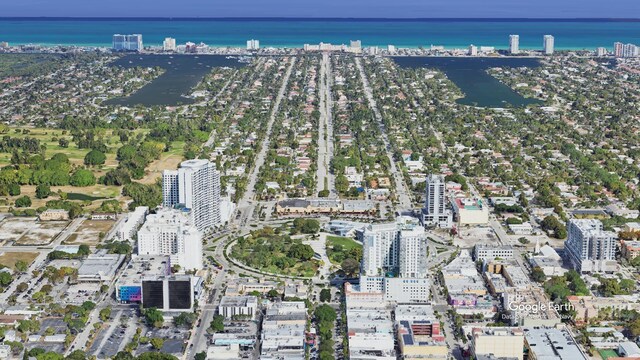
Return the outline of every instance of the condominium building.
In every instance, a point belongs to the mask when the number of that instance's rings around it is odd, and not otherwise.
[[[468,55],[473,56],[477,56],[478,54],[478,50],[477,46],[476,46],[472,44],[472,45],[469,46]]]
[[[422,222],[425,227],[435,227],[448,228],[452,227],[452,222],[453,216],[451,211],[448,207],[448,202],[446,198],[446,183],[443,175],[431,175],[426,178],[426,194],[425,205],[422,212]]]
[[[191,217],[185,211],[174,209],[161,208],[156,214],[148,215],[144,224],[138,232],[138,255],[169,255],[172,266],[179,265],[182,270],[197,270],[203,268],[203,261],[202,234],[193,224]]]
[[[603,225],[601,221],[594,219],[571,219],[568,223],[568,238],[565,244],[566,252],[573,268],[580,273],[603,272],[612,272],[616,270],[615,252],[616,248],[615,240],[617,236],[615,233],[603,230]]]
[[[176,46],[176,38],[166,37],[163,43],[163,50],[166,51],[176,51],[177,47]]]
[[[399,217],[395,223],[368,225],[363,232],[363,255],[361,271],[360,290],[367,293],[384,293],[385,299],[389,301],[404,302],[428,302],[430,284],[427,278],[427,242],[425,230],[414,217]]]
[[[552,55],[554,52],[554,37],[551,35],[544,35],[543,46],[545,55]]]
[[[215,169],[215,164],[207,160],[199,159],[183,161],[178,170],[165,170],[163,173],[163,206],[168,207],[174,207],[178,206],[190,210],[196,228],[201,232],[205,232],[221,224],[220,207],[220,173]]]
[[[142,35],[140,34],[123,35],[119,34],[114,34],[112,40],[112,49],[115,51],[143,51],[143,46]]]
[[[149,212],[149,208],[145,206],[136,207],[134,211],[128,214],[126,220],[119,229],[117,233],[120,240],[131,241],[135,236],[137,232],[139,227],[144,223],[146,216]]]
[[[509,50],[510,54],[518,54],[519,52],[519,35],[510,35],[509,38]]]
[[[260,46],[260,44],[259,40],[252,39],[247,41],[247,50],[259,50]]]
[[[388,271],[398,266],[398,245],[397,227],[395,223],[387,223],[385,224],[371,224],[366,227],[363,232],[363,253],[361,274],[364,276],[382,276]]]
[[[616,42],[615,44],[614,42],[614,53],[615,57],[622,57],[626,58],[631,57],[636,57],[640,56],[640,49],[639,47],[635,45],[630,43],[626,44],[624,44],[620,42]]]
[[[599,57],[606,56],[608,53],[607,49],[603,47],[598,47],[596,50],[596,55]]]

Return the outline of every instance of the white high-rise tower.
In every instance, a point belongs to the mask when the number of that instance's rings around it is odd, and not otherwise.
[[[510,35],[509,38],[509,50],[510,54],[518,54],[519,52],[519,35]]]
[[[422,214],[422,222],[425,227],[432,227],[451,228],[453,221],[452,211],[447,207],[446,192],[446,185],[444,176],[431,174],[426,178],[426,199]]]
[[[182,162],[178,170],[165,170],[163,173],[163,206],[168,207],[172,207],[179,205],[190,210],[196,228],[200,231],[205,232],[210,229],[221,224],[220,209],[220,173],[215,169],[215,164],[203,159],[196,159]]]
[[[544,35],[544,53],[547,55],[552,55],[554,52],[554,37],[551,35]]]

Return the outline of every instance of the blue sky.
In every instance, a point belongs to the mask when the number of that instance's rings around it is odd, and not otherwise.
[[[380,17],[395,18],[482,17],[504,18],[515,17],[538,18],[619,18],[640,17],[640,3],[636,0],[480,0],[323,0],[316,1],[300,0],[112,0],[5,0],[0,16],[97,17],[296,17]]]

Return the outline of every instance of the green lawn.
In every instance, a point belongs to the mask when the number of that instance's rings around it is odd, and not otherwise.
[[[351,238],[345,237],[328,235],[327,238],[327,246],[333,247],[333,246],[337,245],[341,245],[345,251],[348,251],[352,249],[357,247],[361,247],[362,245]]]
[[[601,356],[603,360],[606,360],[613,357],[618,357],[619,355],[614,350],[610,349],[599,349],[598,352]]]

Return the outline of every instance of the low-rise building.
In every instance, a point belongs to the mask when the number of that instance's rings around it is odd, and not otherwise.
[[[511,232],[516,235],[529,235],[533,233],[533,227],[529,222],[525,222],[521,224],[508,224],[508,227]]]
[[[558,328],[532,327],[525,330],[525,348],[528,352],[529,356],[528,358],[532,360],[545,360],[549,359],[560,360],[587,360],[588,358],[580,348],[576,340],[574,339],[569,330],[563,327]]]
[[[625,259],[630,260],[636,258],[639,254],[640,256],[640,241],[636,240],[635,241],[631,241],[621,240],[620,244],[621,254]]]
[[[223,296],[218,307],[218,313],[228,319],[243,318],[252,320],[255,319],[256,312],[258,305],[258,299],[254,296]]]
[[[552,302],[548,299],[543,289],[536,287],[525,289],[512,288],[507,289],[502,295],[503,299],[503,306],[508,315],[507,318],[513,326],[533,327],[542,326],[555,326],[561,323],[561,319],[558,311],[566,304],[559,305]]]
[[[116,213],[108,212],[96,212],[91,214],[91,220],[103,221],[110,220],[117,220],[117,215]]]
[[[104,249],[90,255],[85,259],[83,260],[81,265],[78,269],[78,280],[81,281],[98,282],[111,283],[114,279],[117,271],[123,263],[126,255],[116,254],[108,254],[106,250]]]
[[[61,209],[48,209],[39,214],[39,220],[42,221],[64,221],[69,220],[69,213],[67,210]]]
[[[399,348],[404,359],[424,358],[433,359],[447,359],[448,355],[448,350],[443,333],[440,328],[440,321],[435,317],[432,305],[398,305],[395,309],[395,317]]]
[[[523,360],[524,356],[524,333],[521,328],[501,327],[465,327],[465,333],[471,337],[471,343],[470,350],[475,358],[479,358],[482,356],[489,356],[493,355],[497,359],[505,358]]]
[[[514,255],[514,250],[512,246],[495,246],[489,245],[479,244],[474,247],[474,259],[477,261],[484,261],[486,262],[491,261],[497,258],[506,260],[507,259],[512,259]]]
[[[304,359],[305,349],[305,330],[307,315],[307,310],[304,302],[281,302],[270,304],[267,308],[262,324],[261,343],[261,354],[260,359]]]
[[[624,295],[620,295],[612,297],[577,296],[568,296],[567,299],[576,313],[575,318],[576,323],[586,323],[591,319],[597,317],[600,311],[604,309],[619,310],[633,310],[640,311],[640,304],[637,299],[632,296]]]
[[[459,225],[476,225],[487,224],[489,220],[489,212],[488,207],[484,204],[482,199],[476,198],[466,198],[454,197],[451,202],[455,219]]]

